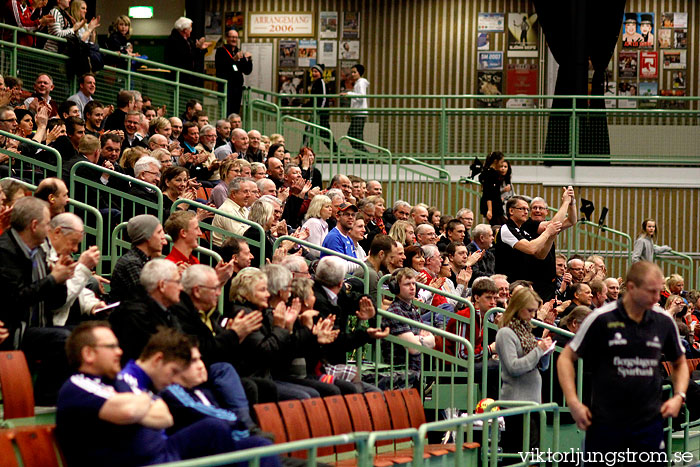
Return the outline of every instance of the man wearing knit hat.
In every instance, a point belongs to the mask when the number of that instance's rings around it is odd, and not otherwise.
[[[325,96],[327,92],[326,84],[323,78],[325,68],[323,64],[316,64],[311,69],[311,73],[313,81],[310,94],[317,95],[304,104],[305,107],[314,107],[314,101],[317,112],[319,125],[330,130],[329,118],[329,114],[327,110],[321,110],[329,107],[329,101]],[[319,136],[323,138],[321,141],[330,148],[326,140],[331,134],[322,131]],[[305,132],[304,145],[308,145],[308,135],[314,131],[311,128],[307,127]],[[338,148],[334,139],[332,139],[333,151],[337,152]]]
[[[130,219],[127,226],[127,232],[131,242],[131,249],[117,261],[112,275],[111,282],[110,302],[117,302],[134,295],[144,293],[138,280],[144,266],[150,259],[161,256],[163,246],[167,244],[163,228],[158,219],[154,215],[142,214]]]

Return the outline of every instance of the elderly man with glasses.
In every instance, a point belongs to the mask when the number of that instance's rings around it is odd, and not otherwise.
[[[510,283],[519,279],[532,280],[536,278],[532,267],[534,258],[541,260],[545,258],[550,250],[556,236],[561,229],[561,221],[551,221],[536,239],[528,229],[523,228],[529,217],[530,209],[526,198],[519,196],[515,196],[506,202],[506,214],[508,218],[507,222],[500,228],[496,238],[496,273],[506,275]]]

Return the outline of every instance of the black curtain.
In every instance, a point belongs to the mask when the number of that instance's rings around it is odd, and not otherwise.
[[[594,70],[591,95],[603,95],[605,90],[606,68],[612,56],[621,30],[626,0],[533,0],[548,45],[559,67],[554,95],[588,95],[588,65],[590,60]],[[583,113],[577,113],[578,118],[579,154],[609,154],[610,150],[607,120],[604,114],[596,114],[586,115],[585,109],[589,108],[589,101],[585,99],[577,99],[576,109],[584,109]],[[550,116],[545,149],[546,154],[569,154],[570,115],[560,113]],[[572,99],[554,98],[552,109],[564,109],[572,107]],[[605,109],[604,100],[591,100],[590,109]]]

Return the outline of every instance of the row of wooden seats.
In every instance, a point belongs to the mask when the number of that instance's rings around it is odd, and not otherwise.
[[[697,370],[700,363],[700,358],[696,358],[694,359],[688,359],[686,360],[689,372],[692,376],[693,371]],[[662,363],[668,375],[672,375],[672,362],[666,361]]]
[[[282,401],[278,403],[266,403],[254,405],[254,410],[262,430],[273,433],[277,443],[358,432],[366,432],[418,428],[426,422],[422,401],[416,389],[392,390],[383,393],[375,392],[299,400]],[[378,451],[373,462],[376,467],[390,466],[394,464],[411,462],[413,458],[413,448],[401,449],[410,439],[382,440],[377,442]],[[343,453],[350,453],[357,448],[352,444],[323,447],[318,449],[318,456],[335,458],[337,465],[356,465],[356,458],[344,459]],[[445,455],[456,450],[454,445],[437,444],[439,445],[427,445],[424,451],[424,458]],[[290,452],[291,457],[306,458],[306,451]],[[465,443],[463,449],[475,449],[479,447],[479,443]]]
[[[62,456],[54,435],[55,425],[33,425],[0,430],[0,464],[4,467],[62,467],[66,466],[65,460]]]

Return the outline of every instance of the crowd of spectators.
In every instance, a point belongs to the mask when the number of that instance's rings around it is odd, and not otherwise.
[[[544,198],[500,197],[497,173],[509,177],[510,166],[497,156],[489,166],[493,195],[481,208],[487,222],[475,224],[474,212],[466,206],[451,215],[431,206],[383,198],[382,182],[338,173],[324,186],[311,147],[289,152],[283,136],[243,127],[240,115],[207,115],[198,100],[190,100],[181,116],[173,116],[136,90],[121,90],[112,102],[97,102],[95,74],[80,76],[78,92],[63,103],[52,100],[53,78],[41,72],[28,92],[17,78],[0,79],[0,130],[50,146],[62,156],[63,171],[53,174],[12,166],[8,154],[0,155],[0,175],[9,178],[0,182],[0,292],[7,302],[0,312],[0,348],[23,350],[38,377],[35,389],[37,404],[57,405],[60,438],[69,458],[81,455],[85,443],[75,444],[75,433],[104,430],[104,424],[136,426],[140,429],[122,433],[141,463],[149,463],[267,444],[257,436],[249,408],[255,403],[372,391],[386,387],[388,381],[363,381],[346,359],[347,353],[380,339],[385,362],[408,370],[408,384],[419,384],[422,349],[434,349],[466,359],[466,349],[427,331],[422,325],[430,325],[472,340],[478,374],[484,365],[497,377],[499,352],[528,351],[533,368],[556,333],[544,332],[541,346],[529,332],[527,308],[539,320],[575,333],[589,311],[625,294],[623,278],[609,277],[603,257],[564,256],[556,252],[558,234],[578,222],[574,189],[564,186],[558,212],[552,218]],[[131,247],[112,266],[110,282],[94,273],[102,255],[79,215],[66,212],[70,196],[91,205],[110,218],[125,223]],[[65,0],[45,15],[25,15],[42,2],[13,2],[32,28],[47,26],[59,37],[70,30],[89,41],[100,19],[85,20],[84,3]],[[699,292],[685,292],[682,276],[671,275],[661,302],[679,325],[688,356],[697,353]],[[191,21],[177,23],[170,40],[191,54],[177,54],[180,60],[194,61],[205,42],[190,40]],[[52,165],[52,153],[9,137],[0,137],[0,148]],[[490,317],[511,330],[498,341],[483,342],[484,315],[497,305],[509,311]],[[121,52],[130,53],[128,17],[117,18],[108,41]],[[422,326],[385,317],[378,328],[376,319],[380,277],[390,273],[380,307]],[[638,254],[642,259],[654,252],[652,222],[646,220]],[[213,266],[201,264],[195,250],[200,246],[212,249],[224,259]],[[90,181],[91,189],[69,194],[72,173]],[[103,460],[114,448],[95,439],[92,455]],[[155,202],[162,191],[163,218],[134,199]],[[210,423],[211,440],[193,436],[200,423]],[[406,355],[385,338],[390,334],[410,346]],[[504,385],[512,385],[517,364],[505,372]],[[418,309],[421,302],[459,317]],[[39,182],[33,194],[20,183],[21,179]],[[187,203],[196,202],[219,209],[216,214]],[[286,240],[273,247],[281,236],[291,236],[311,246]],[[118,465],[127,449],[111,459]],[[108,188],[115,196],[104,196],[100,187]],[[496,397],[497,387],[488,387],[488,395]],[[363,281],[369,282],[369,294],[364,294]],[[120,196],[132,202],[114,204]]]

